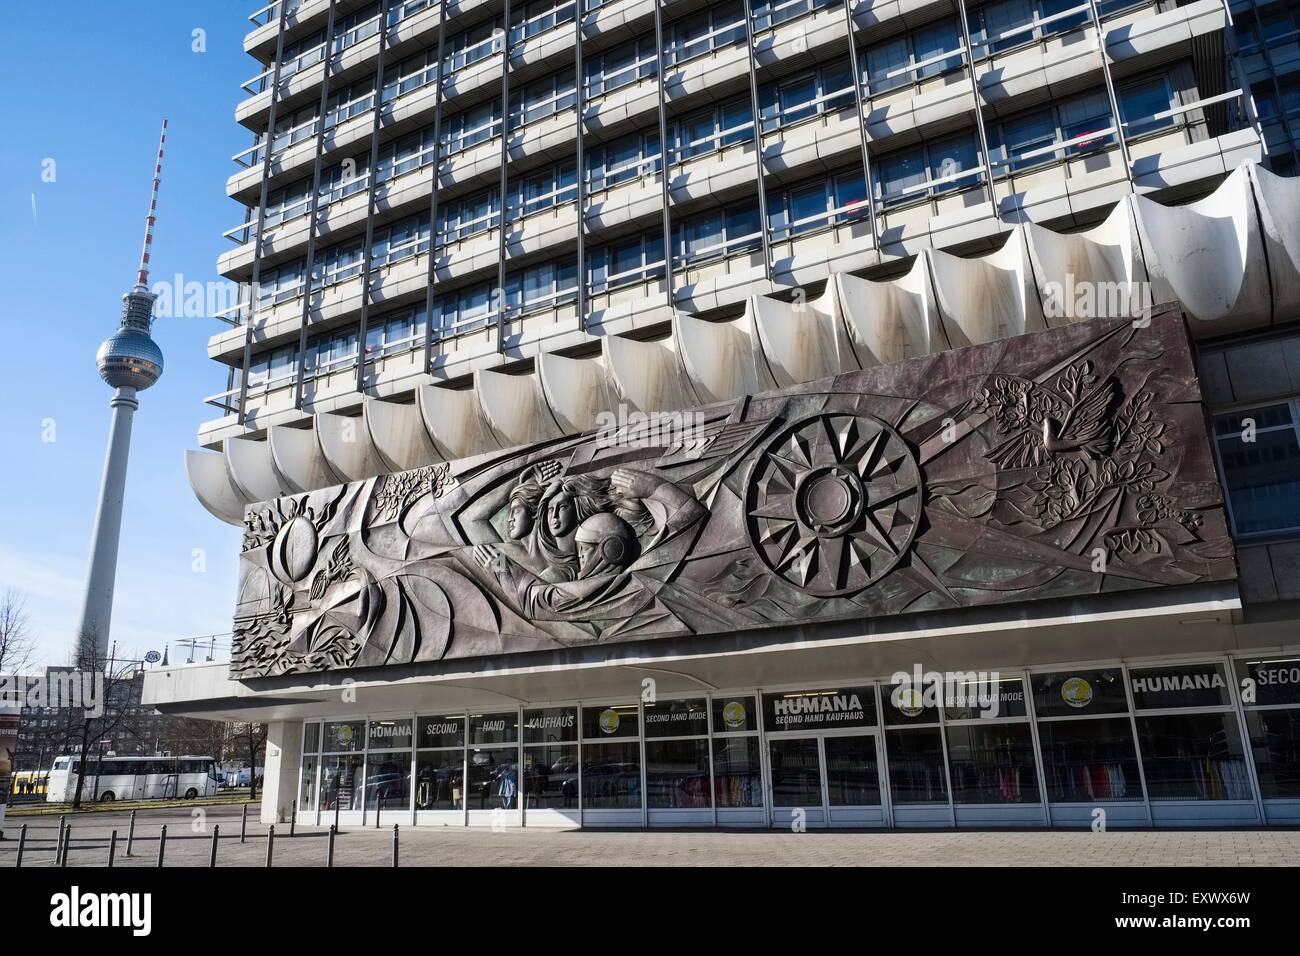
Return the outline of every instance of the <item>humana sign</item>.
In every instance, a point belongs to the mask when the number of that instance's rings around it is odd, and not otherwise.
[[[862,711],[862,705],[857,694],[848,695],[827,695],[794,697],[777,699],[773,705],[774,714],[780,716],[813,713],[852,711]]]
[[[1132,680],[1133,693],[1144,693],[1215,689],[1225,687],[1224,679],[1216,672],[1208,673],[1139,677]]]

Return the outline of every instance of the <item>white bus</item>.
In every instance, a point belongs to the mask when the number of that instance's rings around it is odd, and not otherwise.
[[[221,783],[214,759],[206,756],[152,757],[98,757],[93,755],[88,758],[88,764],[82,787],[82,799],[98,801],[166,799],[210,797],[216,794]],[[74,800],[80,760],[75,756],[61,756],[55,760],[49,775],[46,796],[47,802],[66,803]]]

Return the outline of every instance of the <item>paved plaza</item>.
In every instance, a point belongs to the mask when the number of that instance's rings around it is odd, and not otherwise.
[[[622,865],[679,866],[749,865],[834,866],[868,865],[1127,866],[1300,866],[1300,830],[1174,831],[926,831],[847,831],[794,833],[783,831],[608,831],[529,828],[501,830],[401,826],[399,864],[403,866]],[[219,824],[218,866],[264,866],[268,828],[250,819],[245,844],[239,842],[240,814],[238,806],[203,807],[204,818],[195,820],[193,807],[139,811],[132,858],[125,857],[128,814],[113,811],[68,815],[72,833],[67,866],[105,866],[111,830],[119,830],[116,866],[156,866],[160,826],[168,826],[164,866],[208,866],[212,827]],[[21,824],[29,826],[23,867],[54,867],[58,816],[11,816],[0,846],[0,867],[14,867]],[[335,842],[335,866],[390,866],[392,858],[392,826],[379,828],[344,827]],[[287,824],[277,825],[272,859],[275,866],[325,866],[327,850],[327,829],[299,826],[291,838]]]

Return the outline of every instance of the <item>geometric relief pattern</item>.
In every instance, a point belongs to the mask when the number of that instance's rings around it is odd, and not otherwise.
[[[653,419],[279,499],[248,509],[230,671],[236,679],[400,665],[422,667],[450,659],[765,629],[1233,579],[1235,568],[1183,317],[1168,306],[1143,323],[1099,319],[901,362]]]

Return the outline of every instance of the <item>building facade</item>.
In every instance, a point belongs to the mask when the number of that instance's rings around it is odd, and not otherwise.
[[[259,10],[244,45],[262,66],[236,116],[255,136],[226,189],[249,210],[219,268],[247,288],[208,350],[229,372],[187,463],[196,495],[214,515],[245,527],[232,663],[154,670],[144,696],[162,712],[269,721],[264,818],[357,822],[378,813],[429,824],[734,825],[1253,825],[1300,821],[1300,649],[1294,635],[1300,337],[1300,191],[1287,176],[1285,108],[1261,108],[1254,50],[1223,3],[647,2],[528,4],[304,0]]]

